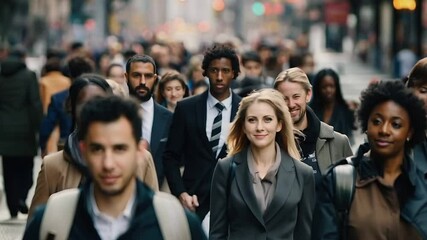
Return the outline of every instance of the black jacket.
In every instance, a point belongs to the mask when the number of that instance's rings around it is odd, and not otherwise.
[[[0,63],[0,155],[15,156],[33,156],[37,155],[38,144],[36,135],[39,129],[40,123],[43,115],[38,83],[35,73],[29,70],[23,61],[15,58],[9,58]]]

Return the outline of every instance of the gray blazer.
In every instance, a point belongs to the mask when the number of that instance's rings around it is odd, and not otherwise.
[[[315,203],[315,186],[313,172],[312,168],[305,164],[292,158],[285,152],[281,150],[281,163],[277,175],[277,186],[272,201],[267,207],[266,211],[262,214],[258,206],[250,180],[250,175],[247,162],[247,150],[243,150],[234,156],[219,160],[213,175],[211,192],[210,239],[285,239],[308,240],[311,236],[311,229],[312,215]],[[236,162],[235,177],[231,181],[229,197],[227,195],[227,186],[230,164],[232,159]]]
[[[342,159],[353,155],[348,137],[345,135],[334,131],[333,127],[321,121],[319,137],[316,142],[316,153],[320,171],[324,176],[328,167],[334,163]]]

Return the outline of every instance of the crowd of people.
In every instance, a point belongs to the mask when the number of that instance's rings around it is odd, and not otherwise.
[[[24,65],[24,52],[20,49],[11,50],[8,58],[0,59],[0,153],[2,157],[6,200],[12,219],[19,213],[29,214],[24,239],[207,239],[427,239],[427,139],[426,135],[427,87],[427,59],[420,60],[403,81],[381,81],[370,84],[361,94],[360,103],[351,102],[343,98],[338,72],[329,68],[316,71],[313,55],[306,51],[293,51],[282,45],[274,46],[263,44],[244,52],[230,42],[212,44],[199,53],[190,54],[183,44],[157,42],[150,44],[138,44],[123,53],[111,50],[94,57],[79,43],[73,44],[67,56],[53,50],[49,52],[40,79]],[[25,203],[32,181],[34,159],[40,147],[43,159],[30,208]],[[71,209],[69,219],[50,213],[60,199]],[[365,141],[353,155],[353,132],[358,128],[367,135]],[[352,169],[348,175],[336,175],[343,165]],[[348,199],[344,207],[337,200]],[[351,183],[344,188],[340,182]]]

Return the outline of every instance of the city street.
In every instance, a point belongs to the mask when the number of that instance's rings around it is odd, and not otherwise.
[[[379,73],[370,67],[363,64],[349,53],[340,53],[340,54],[322,51],[314,51],[317,69],[328,67],[337,70],[340,74],[343,93],[344,97],[348,100],[353,100],[358,101],[360,93],[369,83],[374,78],[383,79],[389,77]],[[26,215],[19,214],[17,219],[11,220],[6,206],[4,193],[3,192],[0,204],[0,240],[18,239],[22,239],[22,233],[24,229],[26,221]],[[30,204],[34,191],[37,175],[40,168],[41,160],[38,156],[35,161],[34,176],[34,183],[27,200],[27,204]],[[356,144],[352,147],[354,151],[357,147],[363,140],[363,137],[360,131],[355,131],[355,140]],[[3,189],[2,177],[0,177],[1,187]]]

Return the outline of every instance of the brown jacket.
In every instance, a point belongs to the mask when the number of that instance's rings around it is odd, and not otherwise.
[[[30,208],[28,219],[31,219],[31,216],[37,206],[46,203],[51,194],[70,188],[75,188],[79,186],[82,179],[82,173],[68,160],[69,156],[62,151],[60,151],[46,156],[43,160],[40,171],[38,175],[36,187]],[[159,190],[156,171],[151,153],[145,149],[144,155],[145,157],[139,162],[139,166],[136,174],[141,180],[155,191]]]
[[[59,92],[64,90],[70,87],[71,83],[70,79],[62,74],[61,72],[57,71],[53,71],[48,73],[43,77],[42,77],[39,83],[40,91],[40,96],[43,106],[43,113],[46,114],[51,98],[52,95]]]
[[[384,183],[382,178],[378,177],[362,180],[357,175],[356,190],[350,210],[348,231],[350,240],[357,239],[379,239],[387,240],[412,239],[410,240],[422,239],[415,228],[401,218],[400,206],[397,194],[393,186],[389,186]]]

